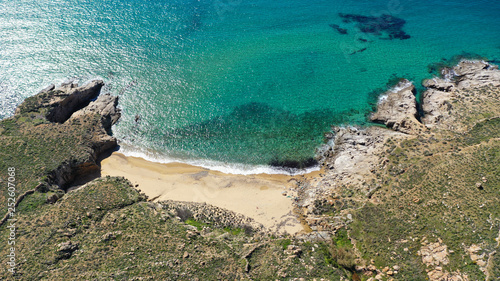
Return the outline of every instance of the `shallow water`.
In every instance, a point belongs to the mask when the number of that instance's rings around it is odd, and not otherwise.
[[[119,95],[124,117],[113,129],[125,154],[139,155],[160,161],[180,161],[238,173],[287,171],[270,168],[269,163],[302,165],[315,154],[315,150],[324,142],[323,135],[332,124],[366,124],[366,116],[377,96],[370,93],[385,87],[390,78],[405,77],[420,85],[422,79],[432,77],[427,65],[465,53],[475,53],[492,60],[500,60],[500,26],[498,18],[500,3],[488,1],[379,1],[262,0],[152,1],[127,0],[87,1],[64,0],[42,1],[0,1],[0,73],[1,117],[9,116],[21,101],[51,83],[59,83],[69,78],[85,81],[92,78],[103,78],[107,84],[106,90]],[[404,40],[386,40],[384,35],[365,34],[356,27],[356,23],[344,23],[338,13],[374,16],[388,14],[407,21],[402,28],[411,38]],[[336,24],[348,31],[346,35],[340,34],[329,24]]]

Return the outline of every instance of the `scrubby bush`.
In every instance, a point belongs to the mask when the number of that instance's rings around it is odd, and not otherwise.
[[[193,214],[189,209],[183,208],[179,208],[177,209],[176,210],[176,214],[183,222],[191,218],[193,218]]]

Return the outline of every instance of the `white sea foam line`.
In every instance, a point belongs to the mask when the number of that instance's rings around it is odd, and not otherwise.
[[[413,82],[408,80],[408,81],[401,85],[400,85],[401,83],[396,84],[396,85],[389,90],[389,92],[398,92],[406,88],[411,86],[413,83]]]
[[[137,157],[152,162],[165,164],[170,163],[181,163],[196,166],[229,174],[243,175],[262,174],[275,174],[296,175],[300,175],[310,173],[314,171],[319,171],[320,169],[319,165],[318,165],[304,169],[291,169],[274,167],[263,165],[252,165],[233,163],[229,164],[211,160],[189,160],[172,158],[164,155],[160,155],[142,150],[138,148],[132,148],[126,145],[121,144],[119,152],[129,157]]]

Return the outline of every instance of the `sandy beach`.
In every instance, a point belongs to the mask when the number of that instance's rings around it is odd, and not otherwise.
[[[241,175],[227,174],[181,163],[170,163],[166,164],[151,162],[140,158],[124,156],[120,153],[116,152],[101,162],[101,170],[102,176],[123,176],[130,180],[141,191],[155,201],[170,200],[197,202],[203,202],[239,213],[254,219],[272,231],[286,232],[292,234],[300,232],[304,229],[293,212],[292,201],[295,194],[288,189],[294,185],[296,179],[305,176],[270,175],[266,174],[250,175]],[[314,176],[315,172],[306,176]]]

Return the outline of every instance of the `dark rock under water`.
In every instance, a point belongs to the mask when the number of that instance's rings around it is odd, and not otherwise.
[[[361,115],[359,111],[352,110],[338,111],[328,108],[322,108],[300,113],[295,113],[282,108],[259,102],[250,102],[233,107],[233,111],[229,114],[219,115],[177,128],[170,128],[163,130],[157,130],[153,141],[162,147],[174,148],[184,153],[185,157],[195,157],[209,159],[221,162],[233,162],[254,165],[269,165],[292,173],[296,169],[309,168],[317,164],[314,160],[314,149],[323,143],[322,134],[330,129],[331,124],[345,124],[352,116]],[[143,127],[144,121],[137,126],[137,134],[142,134],[148,127]],[[287,145],[293,142],[295,145]]]
[[[338,25],[336,24],[330,24],[329,26],[338,31],[340,34],[345,35],[348,33],[347,30],[348,29],[342,28]]]
[[[389,37],[384,39],[400,39],[402,40],[411,38],[411,36],[405,33],[402,29],[406,21],[403,19],[395,17],[390,15],[384,14],[378,17],[370,16],[366,16],[354,14],[349,14],[339,13],[339,17],[343,18],[343,22],[346,23],[356,22],[358,27],[361,32],[369,34],[373,34],[379,36],[383,34],[381,33],[386,33]]]
[[[362,49],[355,51],[351,53],[350,54],[350,55],[354,55],[354,54],[363,52],[368,49],[366,48],[362,48]]]
[[[278,167],[286,169],[303,169],[311,167],[318,165],[318,161],[316,159],[312,158],[308,158],[308,159],[299,160],[285,159],[274,159],[270,161],[269,165],[274,167]]]

